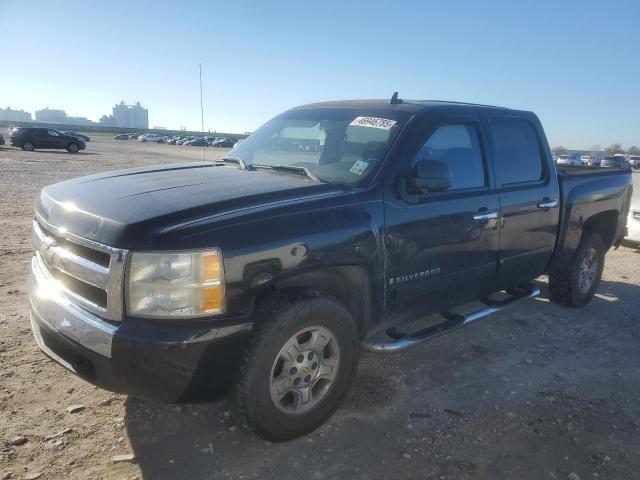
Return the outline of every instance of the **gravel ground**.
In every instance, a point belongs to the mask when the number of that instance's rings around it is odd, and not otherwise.
[[[27,295],[33,197],[45,185],[79,175],[134,166],[202,159],[201,148],[142,144],[96,136],[85,151],[73,156],[63,151],[23,152],[7,146],[0,148],[0,294],[3,300],[0,316],[0,479],[117,478],[229,478],[320,479],[343,478],[452,479],[640,479],[640,324],[640,250],[626,246],[608,253],[602,286],[595,300],[582,310],[568,310],[548,302],[545,278],[539,279],[544,295],[517,308],[401,353],[382,356],[363,354],[355,384],[344,404],[328,423],[308,436],[282,445],[263,441],[232,420],[227,402],[189,405],[164,405],[106,392],[85,383],[45,357],[33,342],[28,321]],[[206,150],[210,160],[224,151]],[[640,191],[640,174],[634,173],[636,191]],[[84,407],[71,414],[66,410],[75,404]]]

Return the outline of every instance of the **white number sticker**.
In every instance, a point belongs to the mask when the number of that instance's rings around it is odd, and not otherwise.
[[[381,118],[373,117],[367,117],[359,116],[352,121],[350,125],[357,126],[375,128],[386,130],[390,130],[397,122],[393,120]]]

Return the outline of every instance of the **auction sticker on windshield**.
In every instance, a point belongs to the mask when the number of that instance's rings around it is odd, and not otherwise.
[[[359,116],[352,121],[350,125],[353,126],[357,126],[375,128],[386,130],[390,130],[397,122],[393,120],[381,118],[373,117],[369,117]]]
[[[351,172],[358,175],[362,175],[363,174],[365,170],[369,165],[367,162],[361,161],[357,161],[352,167],[349,172]]]

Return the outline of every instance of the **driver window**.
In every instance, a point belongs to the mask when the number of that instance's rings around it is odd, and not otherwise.
[[[453,177],[452,185],[449,190],[456,190],[482,187],[486,185],[486,176],[478,134],[475,126],[464,124],[445,124],[435,130],[418,152],[411,163],[412,169],[416,162],[422,160],[435,160],[447,164],[451,170]]]
[[[48,135],[51,136],[59,136],[59,133],[57,131],[53,130],[48,130]]]

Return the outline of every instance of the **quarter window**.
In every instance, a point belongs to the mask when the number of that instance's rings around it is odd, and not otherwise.
[[[526,119],[510,117],[493,117],[490,121],[490,132],[494,147],[494,163],[498,182],[504,185],[506,184],[538,181],[542,179],[543,171],[541,152],[537,136],[531,124]]]
[[[475,126],[464,124],[447,124],[441,126],[431,135],[420,149],[412,162],[412,168],[418,160],[435,160],[447,164],[451,170],[453,178],[452,185],[449,190],[465,189],[482,187],[486,185],[484,164],[478,134]]]

